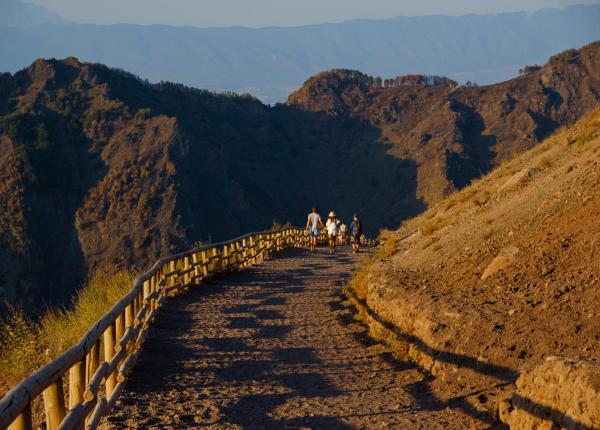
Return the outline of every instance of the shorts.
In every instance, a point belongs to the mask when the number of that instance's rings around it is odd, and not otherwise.
[[[310,227],[309,230],[309,237],[316,238],[318,238],[319,234],[318,228],[314,227]]]
[[[354,243],[360,245],[360,234],[357,234],[352,236],[352,243]]]

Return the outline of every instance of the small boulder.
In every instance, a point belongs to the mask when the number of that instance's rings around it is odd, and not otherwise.
[[[481,277],[481,280],[485,280],[499,271],[513,265],[516,261],[516,256],[519,252],[519,248],[513,245],[509,245],[501,250],[497,257],[488,265]]]
[[[526,168],[516,173],[503,184],[498,190],[499,192],[503,192],[511,190],[516,188],[527,181],[538,172],[539,172],[539,168]]]

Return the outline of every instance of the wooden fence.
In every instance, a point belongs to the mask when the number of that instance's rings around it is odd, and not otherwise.
[[[271,254],[289,247],[300,247],[308,245],[308,238],[303,228],[286,228],[282,230],[252,233],[230,241],[196,248],[186,252],[160,259],[152,268],[137,279],[129,293],[118,302],[88,330],[78,343],[48,364],[24,379],[0,400],[0,429],[21,430],[33,430],[32,403],[41,395],[43,399],[46,430],[95,429],[106,414],[111,410],[122,391],[127,377],[138,358],[149,328],[157,313],[168,298],[192,286],[200,284],[201,280],[217,273],[235,271],[261,262]]]

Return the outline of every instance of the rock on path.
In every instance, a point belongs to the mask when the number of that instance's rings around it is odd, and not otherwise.
[[[119,402],[102,427],[118,429],[167,429],[190,428],[215,429],[428,429],[473,428],[473,418],[459,409],[446,408],[428,392],[426,378],[413,367],[395,360],[383,346],[370,341],[362,326],[353,322],[351,311],[343,306],[339,290],[358,258],[346,248],[334,256],[328,256],[323,249],[314,254],[303,250],[289,250],[270,260],[237,274],[214,280],[170,301],[161,311],[144,346],[144,350]]]

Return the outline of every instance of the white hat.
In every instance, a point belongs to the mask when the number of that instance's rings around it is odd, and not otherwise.
[[[329,217],[336,217],[336,215],[334,211],[332,211],[329,213]]]

